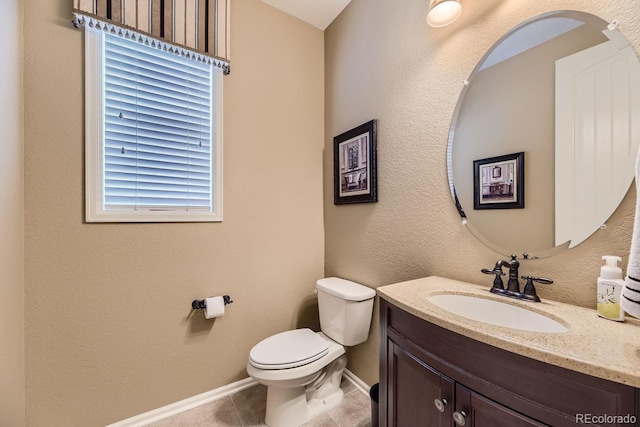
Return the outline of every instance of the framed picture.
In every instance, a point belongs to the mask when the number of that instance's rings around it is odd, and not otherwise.
[[[525,207],[524,192],[524,152],[477,160],[473,161],[474,173],[474,209],[516,209]]]
[[[377,202],[377,179],[376,158],[377,120],[372,120],[337,136],[334,139],[334,205],[346,204]]]

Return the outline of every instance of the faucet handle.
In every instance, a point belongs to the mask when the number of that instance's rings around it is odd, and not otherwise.
[[[504,284],[501,276],[504,276],[505,274],[502,270],[501,262],[499,260],[493,269],[482,269],[481,272],[485,274],[491,274],[495,275],[494,282],[489,292],[502,294],[506,292],[504,288]]]
[[[501,276],[505,275],[501,268],[495,269],[497,268],[491,269],[487,269],[485,268],[481,270],[482,273],[487,274],[493,274]]]
[[[541,277],[532,277],[532,280],[538,283],[547,284],[552,284],[554,283],[553,280],[547,278]]]
[[[552,284],[553,280],[547,278],[541,277],[536,277],[525,275],[520,278],[527,280],[522,294],[524,298],[533,301],[540,302],[540,298],[537,295],[535,287],[533,283],[534,281],[538,283],[545,284]]]

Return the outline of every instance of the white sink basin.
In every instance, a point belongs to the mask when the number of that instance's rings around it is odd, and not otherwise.
[[[493,300],[477,297],[455,294],[442,294],[429,297],[428,301],[443,309],[460,316],[477,321],[508,328],[534,332],[555,333],[567,332],[568,328],[556,321],[546,316],[521,307]]]

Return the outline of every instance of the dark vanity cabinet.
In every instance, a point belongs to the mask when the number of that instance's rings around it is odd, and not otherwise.
[[[389,425],[400,426],[443,426],[450,425],[453,413],[452,405],[455,385],[453,381],[435,370],[402,347],[392,341],[388,341],[387,360],[387,365],[389,369],[388,380],[386,387],[387,393],[387,404]],[[439,402],[439,411],[435,406],[435,402]]]
[[[640,426],[636,418],[638,403],[637,390],[633,387],[579,373],[515,354],[455,333],[414,316],[381,299],[380,405],[380,426],[395,427],[454,427],[458,425],[473,427],[531,427],[535,426],[572,427],[579,425]]]

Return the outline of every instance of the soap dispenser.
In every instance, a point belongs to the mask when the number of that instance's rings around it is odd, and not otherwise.
[[[601,273],[597,280],[597,312],[599,316],[608,319],[618,321],[624,321],[624,312],[621,310],[620,303],[621,292],[624,284],[622,269],[616,264],[622,260],[617,256],[603,256],[602,259],[605,260],[605,265],[601,267]]]

